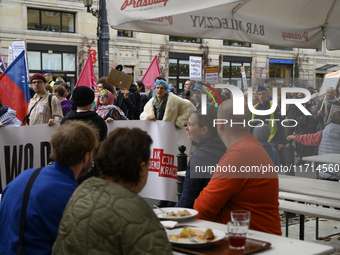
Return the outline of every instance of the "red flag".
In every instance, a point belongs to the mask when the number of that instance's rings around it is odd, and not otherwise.
[[[157,57],[157,55],[156,54],[152,61],[147,70],[143,76],[141,80],[147,88],[151,90],[155,82],[155,78],[159,76],[161,76],[161,74]]]
[[[79,77],[75,86],[75,87],[82,86],[90,87],[91,89],[93,86],[96,93],[97,89],[96,80],[95,78],[93,66],[92,61],[91,53],[90,53],[86,61],[82,71]]]

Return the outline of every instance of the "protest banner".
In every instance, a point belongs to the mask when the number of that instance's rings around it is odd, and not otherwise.
[[[15,59],[24,49],[26,53],[26,45],[25,41],[12,41],[12,49],[13,59]]]
[[[329,115],[327,120],[327,124],[330,120],[330,116],[333,112],[338,111],[340,111],[340,106],[333,104],[331,107]]]
[[[12,41],[12,52],[10,53],[11,52],[7,53],[10,55],[11,54],[12,59],[9,59],[8,64],[8,66],[19,56],[22,51],[24,51],[25,65],[26,70],[27,80],[29,80],[29,72],[27,60],[27,55],[26,42],[21,40],[16,40]],[[11,57],[9,56],[8,56],[9,58]]]
[[[106,82],[120,89],[125,89],[129,90],[130,87],[133,82],[133,77],[120,71],[113,68],[112,68]]]
[[[340,76],[340,71],[338,71],[326,75],[324,79],[323,83],[320,89],[319,95],[323,95],[327,93],[326,92],[328,88],[332,88],[336,89],[336,87],[338,83]]]
[[[108,124],[108,134],[117,128],[124,127],[132,128],[136,127],[145,131],[150,135],[152,139],[150,163],[148,179],[146,185],[139,195],[150,198],[162,200],[177,201],[176,190],[177,192],[177,162],[178,146],[183,144],[187,148],[186,153],[189,154],[190,150],[190,145],[187,132],[183,129],[177,129],[173,123],[161,121],[148,121],[137,120],[133,121],[115,121]],[[19,127],[8,127],[0,129],[0,190],[4,189],[6,185],[25,169],[41,167],[45,166],[49,161],[49,155],[51,150],[50,141],[52,135],[58,130],[59,124],[55,124],[52,128],[45,124],[40,125]]]
[[[202,57],[196,57],[190,56],[189,59],[189,66],[190,80],[202,81]]]
[[[206,67],[205,70],[205,82],[218,83],[218,67]]]
[[[30,168],[36,168],[45,166],[48,162],[49,155],[51,150],[51,147],[49,142],[52,135],[57,131],[59,124],[54,125],[52,128],[45,124],[42,125],[14,127],[6,127],[0,129],[0,190],[3,190],[7,184],[17,176],[24,170]]]
[[[13,61],[13,50],[11,46],[9,46],[8,49],[8,58],[7,65],[9,66]]]
[[[243,83],[243,87],[244,91],[247,90],[247,84],[245,70],[244,66],[242,66],[241,69],[242,79]]]

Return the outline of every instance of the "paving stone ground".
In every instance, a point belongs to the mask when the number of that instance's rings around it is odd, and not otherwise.
[[[304,237],[305,241],[317,243],[325,245],[332,246],[335,250],[334,255],[340,255],[340,223],[339,221],[336,221],[324,219],[319,219],[319,239],[323,240],[316,240],[316,221],[314,217],[305,216],[305,233]],[[299,239],[299,217],[297,216],[291,219],[289,223],[289,238]],[[285,236],[285,218],[283,212],[281,212],[281,223],[282,235]],[[333,236],[327,239],[326,236],[330,235],[338,233],[338,235]]]

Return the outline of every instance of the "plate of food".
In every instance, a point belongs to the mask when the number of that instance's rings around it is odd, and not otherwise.
[[[153,209],[154,213],[158,216],[157,217],[163,220],[174,220],[178,221],[187,219],[193,217],[198,214],[198,211],[197,211],[193,209],[184,208],[176,207],[164,207],[166,208],[162,208],[161,207],[162,211],[159,209]]]
[[[207,246],[212,244],[215,242],[222,240],[226,236],[224,232],[219,230],[207,228],[191,227],[184,227],[182,228],[172,229],[166,231],[169,240],[173,245],[185,247],[193,247],[197,248]]]

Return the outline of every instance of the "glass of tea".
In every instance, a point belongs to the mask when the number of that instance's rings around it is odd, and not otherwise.
[[[231,249],[235,249],[240,250],[245,249],[246,239],[247,234],[248,230],[248,227],[246,226],[237,225],[232,222],[228,222],[227,226],[228,230],[229,248]]]
[[[250,216],[250,211],[246,210],[234,210],[232,211],[231,212],[231,219],[232,221],[228,223],[228,225],[229,245],[231,249],[243,249],[245,248],[246,238],[249,228]]]

